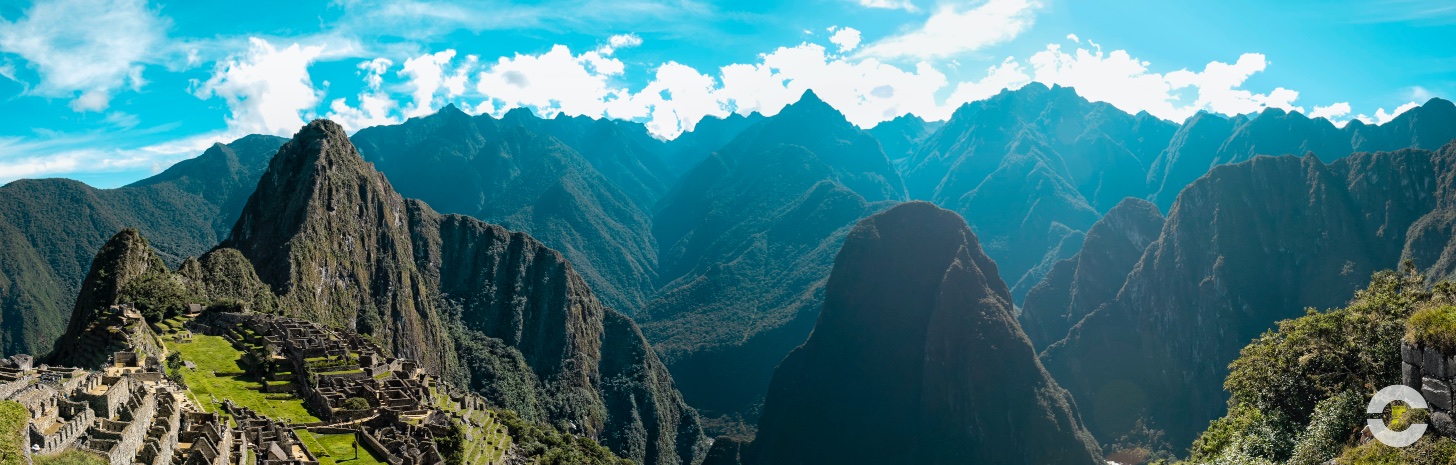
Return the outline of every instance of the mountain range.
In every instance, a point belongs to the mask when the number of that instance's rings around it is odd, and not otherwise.
[[[541,118],[523,110],[474,117],[456,108],[347,136],[332,123],[313,122],[293,139],[250,135],[124,188],[98,190],[69,180],[20,180],[0,188],[0,346],[8,355],[90,342],[80,356],[57,351],[59,359],[81,364],[106,340],[85,337],[94,307],[115,300],[120,284],[88,276],[98,263],[144,263],[147,279],[173,279],[198,297],[258,299],[263,286],[277,310],[352,329],[529,418],[593,435],[622,456],[651,463],[691,463],[702,458],[711,433],[798,430],[790,399],[834,401],[823,386],[773,387],[815,370],[844,377],[864,368],[828,355],[837,337],[890,337],[870,329],[821,334],[826,312],[845,307],[828,286],[842,267],[836,261],[859,224],[908,200],[926,200],[953,213],[969,230],[966,257],[983,278],[955,282],[984,291],[971,328],[998,327],[995,348],[960,342],[993,354],[1045,395],[1038,399],[1076,443],[1114,440],[1139,423],[1162,430],[1173,444],[1186,444],[1226,407],[1219,383],[1240,347],[1282,319],[1344,302],[1374,272],[1408,258],[1436,278],[1456,273],[1456,211],[1450,185],[1456,105],[1436,98],[1381,125],[1331,122],[1277,109],[1236,117],[1201,113],[1179,124],[1085,100],[1070,88],[1033,84],[959,107],[945,123],[905,115],[862,131],[811,91],[776,114],[708,118],[676,140],[656,140],[639,123],[564,116]],[[712,454],[745,457],[780,446],[744,438],[724,438]],[[972,393],[986,383],[945,380],[924,389]],[[108,236],[135,227],[111,249],[151,250],[104,260]],[[909,299],[907,288],[884,282],[886,295]],[[1021,340],[1038,359],[1022,360]]]

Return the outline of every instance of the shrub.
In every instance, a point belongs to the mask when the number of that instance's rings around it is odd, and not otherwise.
[[[1434,346],[1444,352],[1456,352],[1456,306],[1446,305],[1440,305],[1423,309],[1414,313],[1409,319],[1405,336],[1406,340],[1413,343],[1420,343]]]
[[[342,407],[346,410],[365,410],[371,407],[369,403],[366,399],[358,397],[352,397],[345,400]]]
[[[1289,465],[1315,465],[1324,463],[1338,456],[1344,447],[1364,423],[1363,415],[1365,404],[1365,397],[1354,391],[1347,391],[1316,404],[1313,418],[1295,445],[1293,454],[1289,461]]]

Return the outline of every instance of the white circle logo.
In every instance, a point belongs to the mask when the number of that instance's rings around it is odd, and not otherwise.
[[[1420,392],[1408,386],[1402,385],[1393,385],[1384,388],[1377,392],[1367,407],[1367,414],[1381,414],[1388,405],[1396,401],[1402,402],[1411,408],[1420,409],[1427,409],[1427,404]],[[1404,431],[1394,431],[1388,428],[1383,419],[1367,419],[1367,423],[1375,439],[1388,446],[1399,448],[1408,446],[1414,443],[1422,437],[1428,425],[1424,423],[1416,423],[1409,425]]]

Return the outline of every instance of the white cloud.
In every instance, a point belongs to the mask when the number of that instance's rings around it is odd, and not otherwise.
[[[1397,107],[1388,114],[1384,108],[1379,108],[1374,116],[1368,116],[1364,114],[1358,115],[1356,118],[1364,122],[1372,124],[1384,124],[1394,119],[1405,112],[1420,106],[1418,103],[1412,101],[1401,105]]]
[[[641,38],[633,33],[614,35],[609,37],[608,44],[602,47],[597,50],[604,55],[611,55],[617,50],[640,46],[643,42]]]
[[[357,97],[359,103],[357,107],[350,106],[344,98],[334,99],[330,104],[330,112],[326,117],[338,123],[349,132],[354,132],[364,128],[380,125],[396,124],[401,120],[390,115],[399,104],[387,93],[382,91],[383,75],[394,63],[390,60],[382,57],[360,63],[358,67],[364,75],[366,86]],[[410,67],[407,60],[406,68]]]
[[[794,47],[783,47],[762,56],[759,63],[750,65],[731,65],[721,69],[722,87],[717,91],[718,97],[738,113],[746,114],[755,111],[770,115],[796,100],[806,89],[813,89],[819,97],[841,111],[849,121],[862,127],[870,127],[879,122],[907,113],[929,116],[933,119],[943,116],[944,111],[937,103],[934,93],[947,85],[946,76],[927,63],[918,63],[912,72],[873,59],[855,60],[829,57],[824,48],[816,44],[802,44]]]
[[[861,6],[870,8],[893,9],[901,9],[910,12],[916,12],[920,10],[909,0],[857,0]]]
[[[855,29],[847,27],[839,28],[830,27],[830,31],[832,34],[829,39],[830,42],[838,46],[838,51],[842,53],[850,51],[856,48],[861,43],[861,32]]]
[[[405,113],[406,117],[424,116],[435,110],[434,97],[446,83],[451,76],[447,76],[445,68],[454,58],[456,54],[456,50],[450,49],[432,54],[428,54],[406,60],[399,74],[408,78],[413,88],[412,97],[413,104]],[[451,88],[458,88],[463,87],[463,81]]]
[[[1027,75],[1023,66],[1015,61],[1014,57],[1007,57],[1002,63],[988,68],[986,76],[978,81],[970,81],[959,83],[946,102],[946,107],[953,107],[968,102],[983,100],[995,95],[1005,89],[1018,89],[1031,81],[1031,77]]]
[[[1070,34],[1070,33],[1065,37],[1069,40],[1075,43],[1079,43],[1081,42],[1079,37],[1075,34]]]
[[[539,55],[518,54],[513,57],[502,57],[488,69],[478,74],[476,90],[487,98],[475,111],[491,113],[498,116],[513,107],[530,107],[543,116],[551,116],[560,111],[570,115],[604,116],[608,101],[623,97],[626,91],[608,86],[608,79],[623,72],[625,66],[618,60],[594,50],[575,56],[565,45],[556,45],[549,52]]]
[[[870,44],[860,51],[860,55],[887,58],[907,57],[924,59],[931,58],[944,58],[967,52],[971,52],[1009,41],[1022,33],[1032,25],[1036,11],[1041,5],[1037,0],[988,0],[974,7],[961,9],[951,4],[941,5],[919,29],[883,39]]]
[[[1325,106],[1316,106],[1309,112],[1308,116],[1312,118],[1325,118],[1341,126],[1345,122],[1345,117],[1351,113],[1351,105],[1347,102],[1341,102]]]
[[[1250,76],[1265,69],[1267,62],[1262,54],[1244,54],[1233,64],[1215,61],[1207,64],[1202,71],[1178,70],[1164,74],[1150,71],[1150,63],[1133,57],[1123,50],[1105,52],[1093,42],[1088,41],[1092,48],[1078,48],[1071,52],[1063,51],[1059,44],[1051,44],[1027,60],[1033,80],[1043,83],[1074,87],[1081,96],[1090,100],[1107,102],[1129,113],[1145,111],[1164,119],[1181,121],[1201,110],[1226,114],[1240,114],[1256,112],[1266,108],[1280,108],[1296,111],[1304,111],[1292,103],[1298,98],[1298,92],[1280,87],[1263,94],[1240,88]],[[1184,97],[1187,92],[1195,96],[1191,102]]]
[[[0,50],[20,56],[39,73],[40,82],[28,90],[35,95],[57,98],[72,98],[71,108],[76,111],[101,111],[107,108],[114,93],[123,88],[138,89],[146,83],[142,77],[143,63],[162,39],[169,22],[147,9],[144,0],[62,0],[51,2],[40,2],[26,11],[24,17],[12,23],[0,18]]]
[[[261,38],[251,38],[249,50],[217,63],[212,76],[208,81],[195,85],[194,94],[201,98],[221,97],[225,100],[231,114],[227,117],[229,129],[240,134],[260,133],[290,136],[306,123],[305,118],[320,102],[321,94],[313,85],[308,72],[308,66],[324,52],[324,45],[302,46],[296,43],[281,49]]]

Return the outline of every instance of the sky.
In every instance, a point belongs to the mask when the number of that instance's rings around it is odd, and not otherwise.
[[[450,103],[472,114],[499,114],[521,106],[547,118],[559,113],[640,121],[658,138],[672,139],[709,116],[757,112],[772,115],[810,88],[864,129],[907,112],[932,121],[947,118],[956,107],[1033,81],[1074,87],[1085,98],[1179,122],[1200,111],[1233,115],[1277,107],[1345,123],[1354,119],[1380,123],[1426,100],[1456,94],[1456,4],[1433,0],[1172,2],[1147,0],[954,0],[643,1],[536,0],[530,2],[385,0],[203,2],[127,0],[0,0],[0,183],[22,178],[69,177],[100,187],[117,187],[150,176],[217,143],[256,133],[288,136],[312,118],[331,118],[351,131],[433,113]]]

